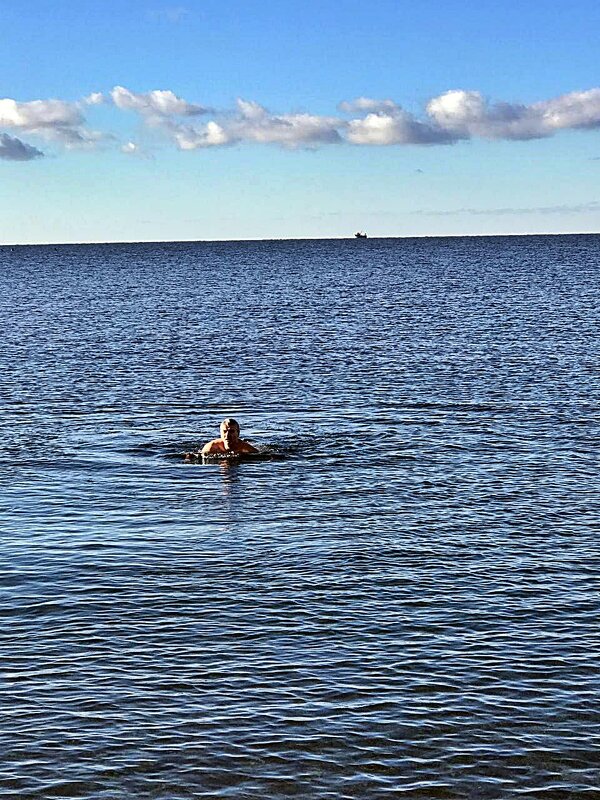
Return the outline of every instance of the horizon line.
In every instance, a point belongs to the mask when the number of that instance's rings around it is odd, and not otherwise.
[[[168,244],[195,243],[211,244],[217,243],[274,242],[335,241],[351,241],[355,239],[354,234],[346,236],[318,237],[283,237],[232,239],[170,239],[83,241],[39,242],[0,242],[0,248],[11,247],[30,247],[102,245]],[[369,236],[366,238],[372,240],[401,239],[436,239],[459,238],[496,238],[540,236],[595,236],[600,235],[600,231],[582,231],[578,232],[538,232],[516,233],[487,233],[465,234],[422,234],[398,236]]]

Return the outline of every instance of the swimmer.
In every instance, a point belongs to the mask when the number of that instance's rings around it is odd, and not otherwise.
[[[191,453],[186,454],[186,461],[196,456],[230,455],[234,456],[242,454],[253,454],[258,453],[257,449],[247,441],[240,438],[240,429],[239,424],[235,419],[229,418],[223,421],[220,426],[220,437],[211,441],[204,445],[200,452],[195,454]]]

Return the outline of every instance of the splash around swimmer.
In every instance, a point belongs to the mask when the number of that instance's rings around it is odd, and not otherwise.
[[[248,454],[255,454],[259,452],[252,444],[240,438],[240,427],[238,421],[232,418],[227,418],[220,424],[220,437],[207,442],[200,451],[195,452],[186,453],[185,458],[186,461],[192,461],[200,457],[233,457]]]

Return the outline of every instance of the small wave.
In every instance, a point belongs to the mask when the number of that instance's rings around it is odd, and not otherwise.
[[[253,441],[259,453],[234,455],[217,454],[202,458],[197,456],[207,439],[197,440],[158,440],[142,442],[122,449],[118,452],[138,458],[160,458],[178,461],[191,461],[195,463],[230,460],[243,461],[270,460],[279,460],[301,455],[306,459],[325,452],[334,453],[338,450],[339,441],[330,437],[314,435],[307,436],[292,436],[281,439],[272,440],[264,445]],[[189,459],[189,454],[194,454],[193,460]]]
[[[257,453],[242,453],[234,454],[220,453],[204,456],[191,452],[186,452],[176,455],[189,463],[232,463],[279,460],[286,458],[286,453],[278,449],[273,448],[269,446],[264,446],[259,449]]]

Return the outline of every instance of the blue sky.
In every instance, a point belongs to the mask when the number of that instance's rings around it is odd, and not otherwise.
[[[246,2],[86,2],[33,0],[27,4],[0,1],[0,242],[114,241],[348,236],[360,227],[373,236],[600,231],[600,4],[586,0],[522,3],[377,0]]]

